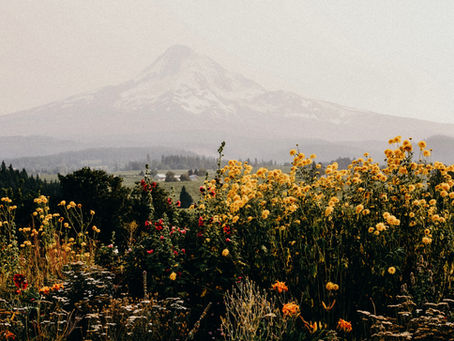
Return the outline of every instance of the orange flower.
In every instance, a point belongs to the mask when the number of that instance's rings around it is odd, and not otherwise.
[[[298,314],[299,314],[300,310],[299,306],[295,303],[293,303],[295,302],[285,303],[282,309],[284,316],[294,316]]]
[[[7,330],[7,331],[4,332],[3,335],[5,338],[5,340],[14,340],[16,339],[15,334]]]
[[[276,290],[280,293],[284,292],[283,291],[287,292],[288,291],[288,287],[286,286],[285,282],[276,281],[276,283],[272,285],[272,289]]]
[[[334,301],[329,305],[327,306],[324,301],[322,301],[322,305],[325,310],[328,311],[332,310],[336,302],[336,300],[332,300]]]
[[[64,285],[61,283],[57,283],[53,285],[51,289],[53,292],[54,290],[57,291],[64,288]]]
[[[310,333],[311,334],[315,333],[317,330],[318,329],[317,322],[309,323],[307,323],[306,321],[305,326],[308,330]]]
[[[41,293],[39,294],[48,295],[50,293],[51,289],[51,288],[47,286],[43,286],[45,287],[40,288],[39,292]]]
[[[351,323],[340,318],[337,324],[337,329],[347,332],[351,332],[352,331],[352,327]]]

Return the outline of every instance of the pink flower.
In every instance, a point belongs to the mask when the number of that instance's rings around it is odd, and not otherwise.
[[[147,251],[148,254],[151,254],[155,251],[152,249],[148,250]]]

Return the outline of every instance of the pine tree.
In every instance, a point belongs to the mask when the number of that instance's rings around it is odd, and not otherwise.
[[[180,197],[179,199],[181,203],[181,207],[183,208],[187,208],[192,204],[193,200],[191,196],[187,191],[185,187],[186,186],[183,186],[180,193]]]

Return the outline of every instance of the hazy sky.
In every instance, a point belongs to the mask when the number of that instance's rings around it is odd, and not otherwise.
[[[174,44],[185,44],[211,57],[229,69],[237,71],[271,89],[292,90],[306,97],[316,98],[382,113],[449,122],[454,122],[454,1],[448,0],[376,0],[312,0],[278,1],[228,0],[224,1],[208,0],[126,0],[122,1],[106,0],[29,0],[1,0],[0,5],[0,115],[43,104],[78,93],[130,79],[151,63],[168,47]]]

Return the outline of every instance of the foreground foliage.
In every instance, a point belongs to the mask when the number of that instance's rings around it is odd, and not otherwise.
[[[4,338],[25,335],[31,339],[129,339],[168,339],[289,340],[326,340],[392,338],[391,333],[410,339],[428,323],[448,332],[453,320],[450,304],[454,266],[454,167],[430,161],[430,152],[422,140],[417,146],[399,137],[389,140],[390,148],[385,151],[386,164],[381,166],[366,154],[341,170],[336,162],[324,167],[315,162],[315,154],[308,157],[298,150],[292,150],[293,162],[289,173],[261,168],[255,170],[248,164],[232,160],[200,188],[202,199],[185,211],[147,177],[140,183],[134,195],[142,210],[134,219],[119,221],[124,227],[121,238],[101,245],[97,237],[104,227],[93,226],[95,212],[74,202],[60,202],[60,213],[51,213],[46,196],[37,198],[33,226],[16,229],[14,215],[15,207],[9,198],[3,198],[0,214],[1,228],[1,288],[3,300],[0,316]],[[408,310],[397,311],[398,319],[379,317],[396,315],[396,301]],[[443,305],[443,317],[425,318],[438,313]],[[41,308],[54,303],[53,309]],[[43,317],[49,322],[38,324]]]

